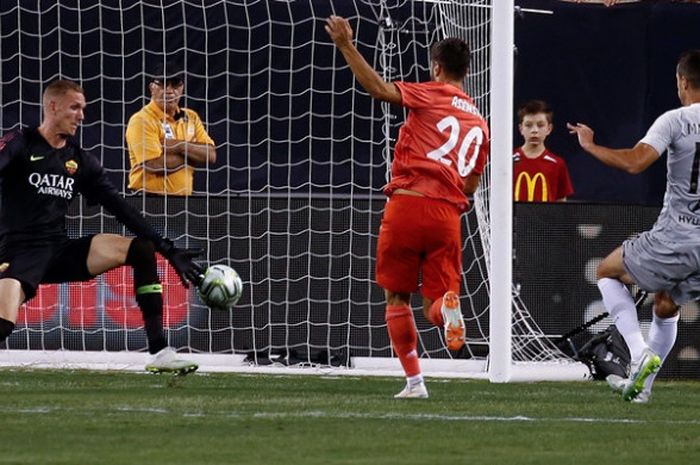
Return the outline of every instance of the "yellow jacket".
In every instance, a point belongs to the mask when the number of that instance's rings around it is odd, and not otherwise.
[[[126,130],[126,139],[130,159],[129,188],[135,191],[142,191],[163,195],[191,195],[193,188],[193,178],[194,168],[187,165],[175,171],[168,173],[155,173],[144,170],[143,162],[163,156],[163,140],[167,138],[214,145],[213,141],[207,133],[201,120],[196,112],[187,108],[181,109],[185,116],[176,120],[162,111],[155,102],[152,101],[130,118]]]

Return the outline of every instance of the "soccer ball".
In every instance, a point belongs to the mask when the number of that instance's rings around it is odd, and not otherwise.
[[[241,296],[243,291],[243,283],[237,272],[232,268],[228,266],[219,264],[211,266],[205,271],[204,276],[198,287],[198,292],[201,299],[208,307],[213,308],[225,309],[229,308],[237,303]]]

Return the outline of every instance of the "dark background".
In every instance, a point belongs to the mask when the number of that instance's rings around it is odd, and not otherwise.
[[[81,137],[84,145],[100,155],[118,185],[125,186],[128,163],[123,138],[127,118],[146,103],[147,70],[165,57],[179,61],[189,70],[184,104],[199,111],[219,149],[219,161],[195,179],[196,192],[226,193],[310,191],[348,192],[352,182],[356,191],[379,190],[385,181],[380,106],[358,88],[348,70],[335,72],[344,65],[323,29],[323,18],[333,13],[347,16],[355,27],[358,47],[374,66],[380,68],[378,33],[382,18],[391,17],[397,31],[389,31],[401,46],[390,52],[393,76],[413,80],[428,80],[425,52],[440,21],[432,4],[399,0],[386,2],[387,10],[380,9],[377,2],[319,1],[281,1],[219,2],[203,7],[175,1],[147,0],[142,2],[109,0],[95,6],[72,0],[61,1],[21,2],[21,13],[12,1],[0,4],[1,59],[0,122],[3,131],[38,121],[40,93],[45,83],[59,76],[77,80],[86,88],[89,107]],[[679,105],[675,88],[675,64],[682,50],[700,47],[700,5],[659,1],[617,5],[608,9],[600,4],[579,4],[555,0],[519,0],[519,7],[551,10],[553,15],[526,13],[516,19],[515,105],[537,97],[550,102],[555,112],[555,128],[546,145],[567,160],[575,190],[572,200],[649,205],[660,205],[665,187],[665,158],[634,177],[605,166],[580,150],[565,128],[565,122],[583,122],[595,129],[597,142],[612,147],[631,147],[642,137],[653,120],[663,112]],[[516,129],[513,145],[521,143]]]
[[[578,4],[554,0],[521,0],[516,3],[522,7],[551,10],[553,15],[527,14],[516,20],[515,40],[517,48],[515,83],[515,105],[536,98],[547,100],[554,109],[554,130],[547,143],[550,149],[564,158],[568,165],[575,190],[572,200],[651,205],[660,205],[665,191],[665,156],[643,173],[635,176],[605,166],[579,148],[575,137],[568,134],[566,122],[582,122],[595,129],[595,142],[614,148],[632,147],[642,138],[653,121],[663,112],[680,106],[676,92],[675,67],[679,56],[685,49],[700,48],[700,5],[656,1],[617,5],[607,8],[600,4]],[[513,137],[517,145],[522,142],[517,130]]]

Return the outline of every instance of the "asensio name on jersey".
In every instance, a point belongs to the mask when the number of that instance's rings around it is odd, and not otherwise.
[[[479,117],[483,117],[482,116],[477,107],[470,102],[455,95],[452,100],[452,106],[461,110],[472,114]]]
[[[400,89],[403,105],[410,110],[405,123],[400,130],[400,135],[395,150],[391,171],[392,177],[384,192],[389,196],[397,189],[406,189],[418,192],[428,197],[444,200],[453,204],[461,211],[468,209],[469,201],[463,190],[465,178],[470,174],[482,174],[489,148],[489,132],[486,122],[467,94],[454,86],[440,82],[410,83],[401,81],[393,83]]]

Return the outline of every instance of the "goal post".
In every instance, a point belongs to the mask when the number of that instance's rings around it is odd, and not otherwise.
[[[491,121],[498,124],[491,124],[490,219],[490,243],[495,246],[490,247],[491,269],[491,291],[490,336],[489,379],[493,382],[508,382],[511,377],[512,358],[511,327],[513,305],[512,292],[513,275],[512,270],[513,228],[512,177],[512,160],[508,155],[512,150],[512,122],[513,96],[514,4],[513,0],[495,1],[492,8],[491,33]]]
[[[384,294],[374,282],[374,254],[394,145],[407,111],[376,102],[360,87],[323,29],[325,18],[334,13],[350,19],[359,50],[386,80],[428,80],[430,44],[447,36],[460,36],[470,43],[474,59],[465,87],[491,125],[492,153],[470,211],[464,215],[462,303],[467,330],[467,345],[459,354],[447,350],[440,330],[423,319],[419,295],[412,302],[418,330],[421,363],[426,375],[480,378],[498,381],[586,378],[587,368],[570,360],[543,334],[512,286],[512,204],[511,200],[513,0],[397,0],[307,1],[130,2],[66,0],[45,9],[19,1],[0,2],[0,79],[0,123],[3,132],[38,122],[43,85],[58,77],[75,80],[86,89],[87,115],[79,136],[81,144],[101,160],[110,177],[145,218],[180,246],[204,248],[202,263],[231,265],[244,278],[244,295],[231,313],[207,309],[192,290],[186,291],[163,259],[158,264],[164,287],[165,323],[170,345],[210,371],[309,372],[332,370],[352,374],[402,374],[398,360],[394,357],[384,321]],[[122,267],[88,283],[42,286],[36,297],[21,309],[14,334],[0,348],[0,365],[142,369],[146,358],[142,320],[132,294],[131,271]],[[194,194],[188,197],[158,196],[130,192],[126,187],[129,167],[124,135],[129,116],[146,104],[149,66],[165,59],[182,63],[187,75],[183,105],[198,112],[217,147],[217,163],[196,170]],[[75,200],[66,225],[72,237],[101,232],[129,233],[100,208]]]

